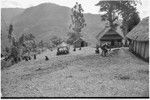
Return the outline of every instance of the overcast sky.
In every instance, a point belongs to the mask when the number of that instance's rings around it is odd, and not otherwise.
[[[89,13],[98,14],[99,12],[99,7],[98,7],[94,5],[100,1],[101,0],[1,0],[1,7],[5,8],[16,7],[23,8],[27,8],[33,6],[35,6],[41,3],[49,2],[50,3],[54,3],[59,5],[66,6],[72,8],[75,4],[75,2],[80,2],[78,3],[82,4],[83,10],[84,8],[85,13]],[[150,10],[149,12],[150,8],[150,0],[141,0],[142,4],[143,5],[138,5],[138,8],[137,6],[139,13],[140,11],[140,15],[142,18],[145,17],[149,16],[150,12],[149,14]]]

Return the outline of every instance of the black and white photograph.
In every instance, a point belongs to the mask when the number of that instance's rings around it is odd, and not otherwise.
[[[1,78],[1,99],[22,98],[24,99],[29,98],[72,98],[149,98],[149,20],[150,0],[1,0]]]

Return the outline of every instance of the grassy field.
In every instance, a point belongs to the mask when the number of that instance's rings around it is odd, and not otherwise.
[[[7,69],[2,70],[1,82],[2,94],[3,97],[147,97],[149,93],[149,68],[148,63],[143,61],[135,56],[129,52],[127,48],[122,48],[119,50],[115,50],[111,51],[107,57],[103,57],[94,53],[95,48],[86,47],[81,50],[77,50],[76,52],[71,51],[69,55],[56,56],[56,51],[51,52],[47,51],[39,55],[37,60],[32,60],[28,62],[23,61]],[[49,61],[45,61],[44,58],[45,54],[49,57]]]

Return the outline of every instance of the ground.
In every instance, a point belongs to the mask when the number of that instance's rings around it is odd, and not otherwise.
[[[6,69],[2,70],[1,82],[2,88],[2,96],[5,97],[144,97],[148,97],[149,91],[149,68],[148,63],[141,60],[128,51],[128,48],[122,48],[111,51],[107,57],[103,57],[99,54],[95,54],[95,48],[86,47],[81,50],[77,50],[76,52],[71,51],[69,55],[56,56],[56,51],[50,52],[52,51],[46,51],[42,54],[38,55],[37,60],[32,60],[29,62],[24,61],[10,67]],[[49,57],[49,61],[44,61],[44,55],[47,55]]]

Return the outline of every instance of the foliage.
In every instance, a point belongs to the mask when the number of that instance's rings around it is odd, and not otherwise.
[[[8,39],[11,40],[12,38],[13,26],[12,24],[9,25],[8,34]]]
[[[120,27],[124,33],[125,37],[126,35],[129,31],[130,31],[140,22],[140,18],[138,14],[138,12],[135,12],[130,14],[130,19],[126,20],[128,19],[123,19],[122,24]]]
[[[101,16],[102,17],[102,21],[108,21],[109,26],[114,29],[117,29],[115,28],[119,25],[116,23],[116,20],[118,20],[118,17],[116,13],[117,12],[116,5],[116,3],[119,1],[99,1],[99,3],[95,5],[100,6],[100,11],[106,13]]]
[[[81,4],[78,4],[76,1],[76,5],[72,8],[72,13],[71,17],[72,23],[70,26],[70,29],[72,26],[72,30],[73,30],[78,33],[82,31],[80,30],[86,26],[84,17],[83,13],[84,9],[83,11]]]
[[[58,45],[62,42],[62,39],[56,36],[51,36],[53,37],[49,40],[51,41],[53,45],[57,46]]]
[[[41,40],[38,45],[38,47],[43,48],[44,46],[43,40]]]
[[[26,41],[32,41],[36,38],[30,33],[28,34],[22,34],[22,35],[19,39],[19,43],[22,44]]]
[[[8,52],[10,51],[8,47],[5,47],[5,48],[6,53],[10,53]]]
[[[20,36],[18,40],[14,37],[12,33],[13,31],[13,25],[11,25],[9,26],[8,37],[11,43],[11,45],[8,49],[8,47],[5,48],[6,55],[5,56],[5,60],[8,61],[14,62],[10,64],[17,63],[23,54],[28,52],[28,54],[31,50],[32,49],[36,47],[35,44],[34,38],[35,38],[31,33],[29,34],[22,34],[21,38]]]
[[[74,31],[73,32],[69,32],[68,34],[69,38],[67,39],[67,43],[71,44],[77,39],[81,36],[81,32],[80,34],[81,31],[86,25],[84,17],[83,12],[84,11],[81,5],[82,4],[78,4],[77,1],[75,5],[71,10],[72,10],[72,14],[71,17],[72,23],[69,28],[70,28]]]
[[[117,23],[114,22],[118,19],[118,16],[121,16],[122,18],[123,19],[121,29],[122,27],[123,31],[127,29],[126,28],[130,27],[131,24],[132,26],[132,28],[128,30],[131,30],[134,26],[134,24],[135,26],[137,22],[138,23],[139,18],[137,10],[136,12],[136,7],[135,7],[137,4],[136,0],[129,0],[123,1],[125,0],[119,0],[115,1],[111,0],[110,1],[104,0],[105,1],[101,0],[103,1],[98,1],[100,2],[95,5],[100,6],[100,10],[101,12],[105,12],[104,16],[103,14],[102,16],[102,20],[106,20],[110,22],[109,23],[110,27],[114,28],[117,27]],[[136,19],[138,20],[135,21],[131,21],[133,18],[137,17]]]
[[[78,35],[74,32],[69,32],[68,34],[69,38],[67,40],[68,45],[69,44],[73,44],[73,43],[78,37]]]

